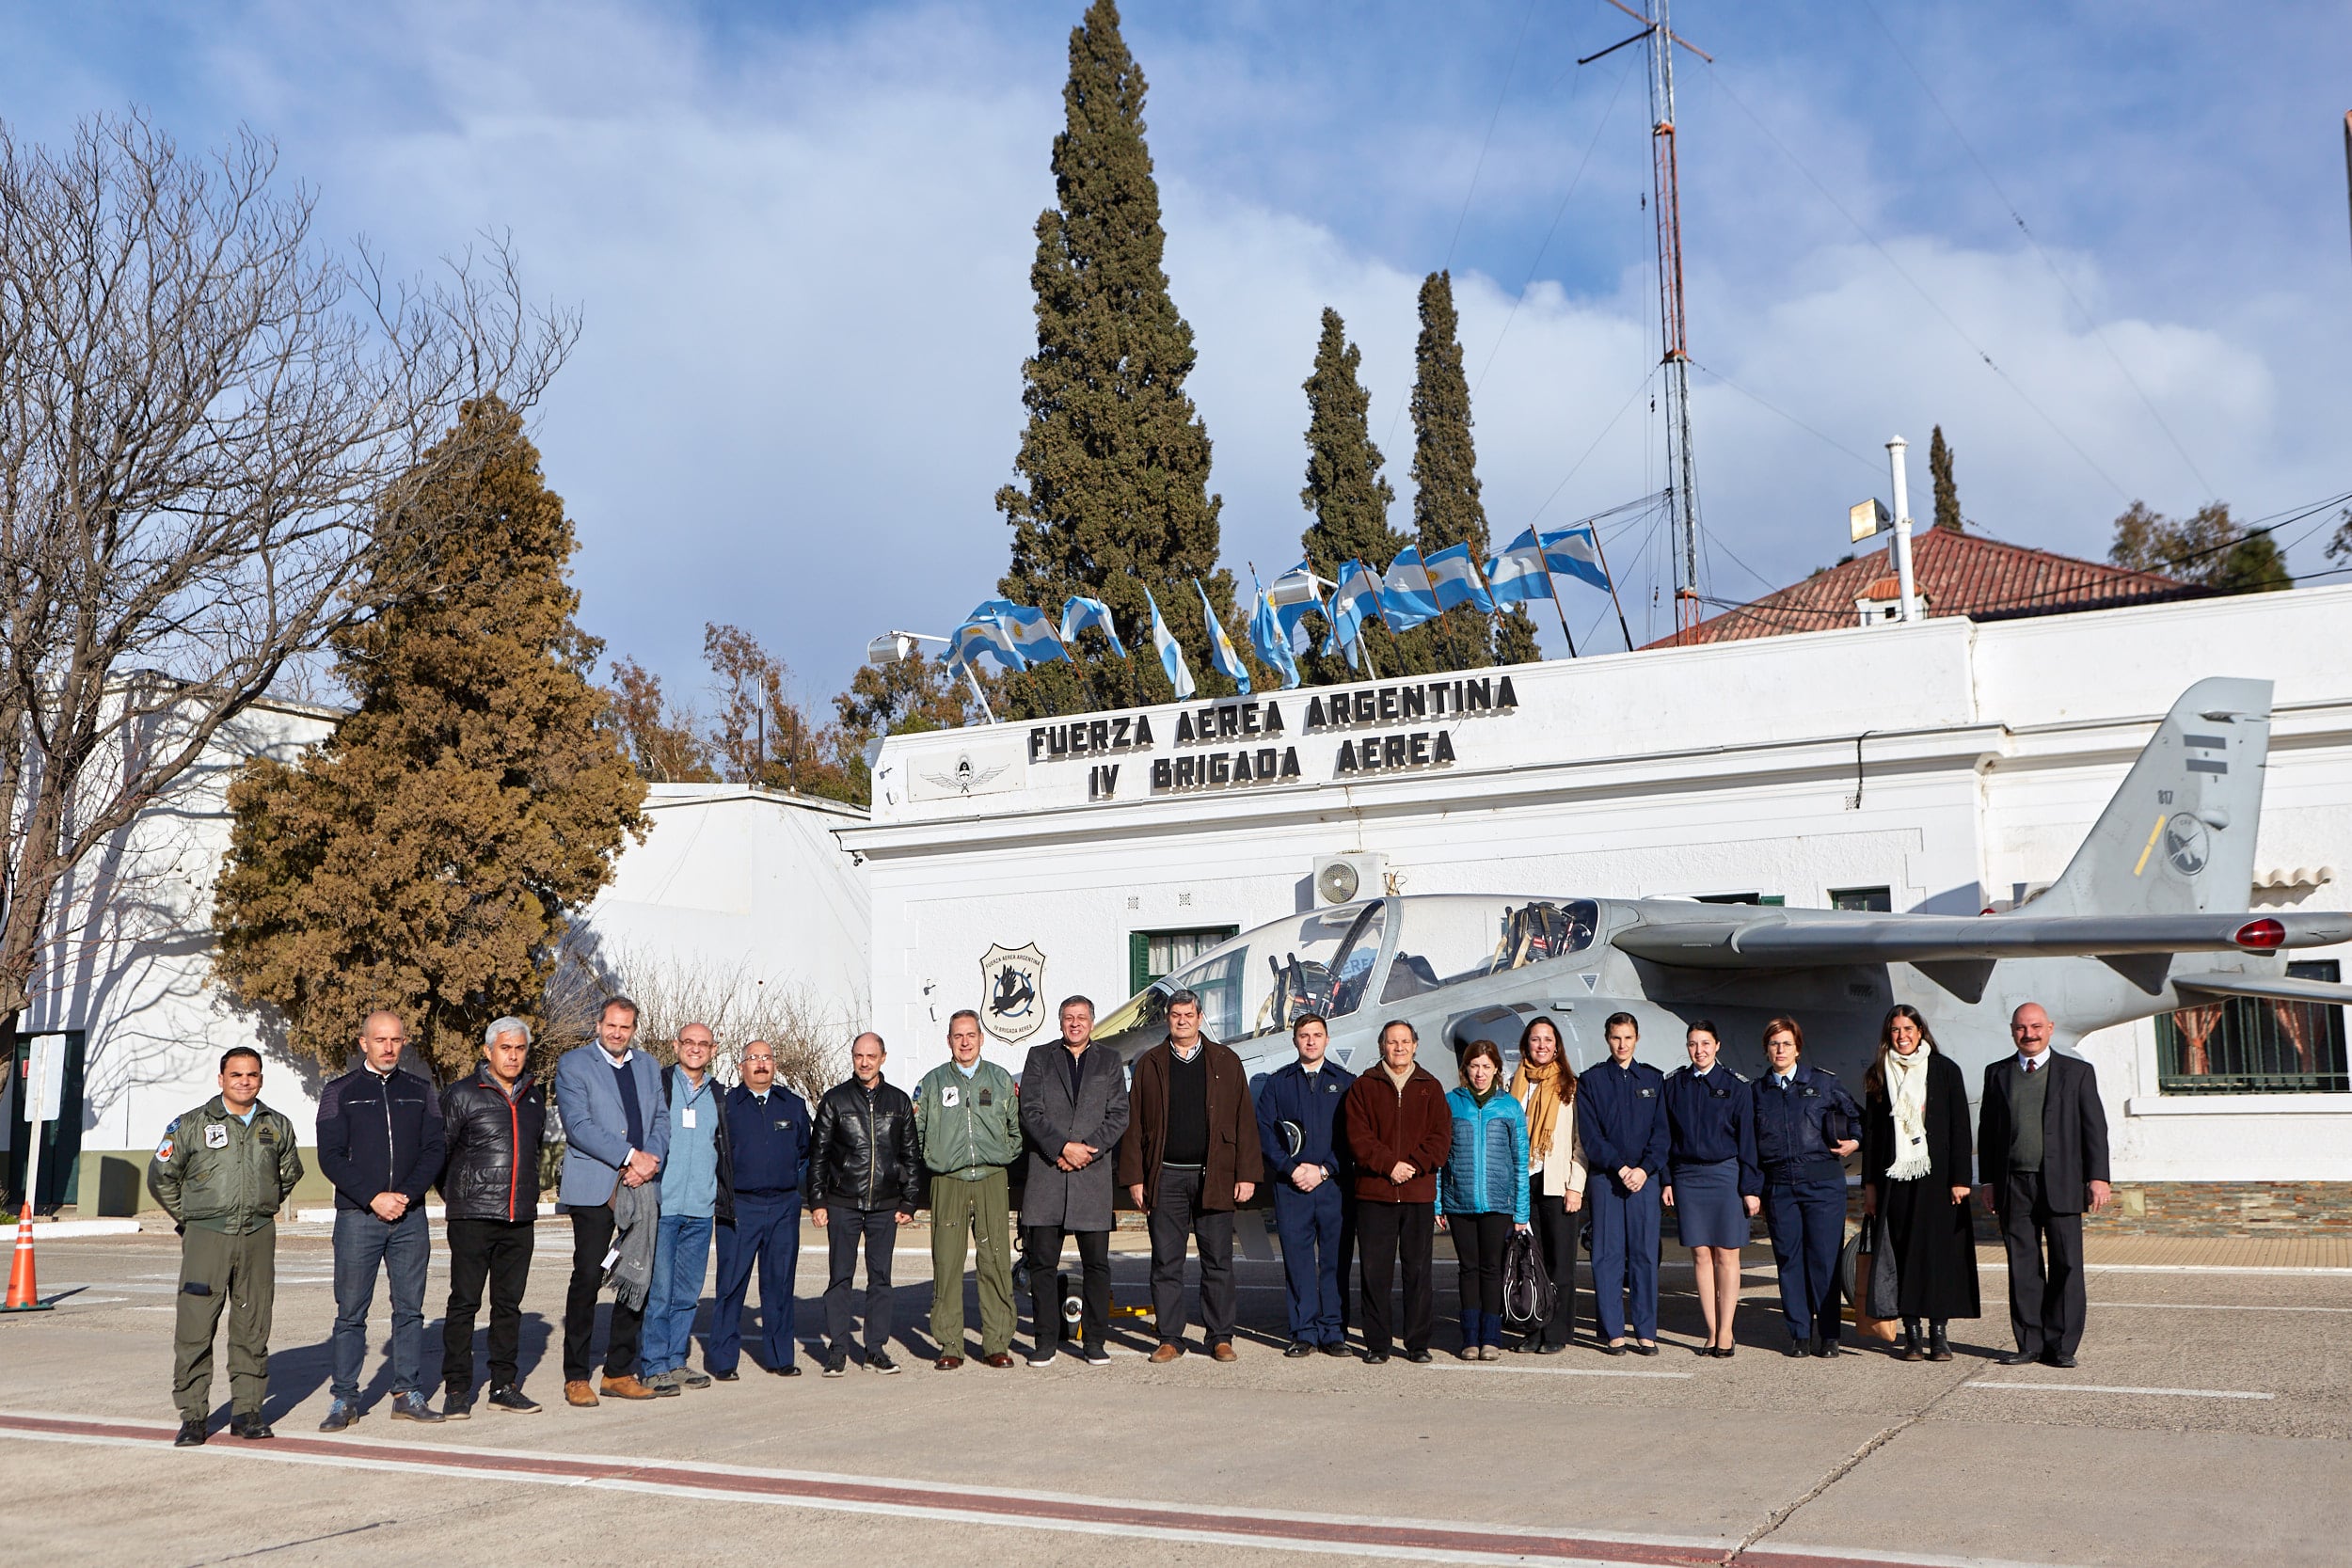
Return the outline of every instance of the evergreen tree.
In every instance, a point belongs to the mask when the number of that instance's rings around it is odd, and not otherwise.
[[[1024,364],[1024,402],[1029,415],[1015,465],[1026,483],[1001,488],[995,502],[1014,530],[1010,569],[998,584],[1002,596],[1057,614],[1067,595],[1078,592],[1106,602],[1135,657],[1112,659],[1096,632],[1083,637],[1076,668],[1056,663],[1005,682],[1006,706],[1012,717],[1170,700],[1170,688],[1150,650],[1147,587],[1185,651],[1203,694],[1231,691],[1231,684],[1210,671],[1197,577],[1231,627],[1234,584],[1218,564],[1220,499],[1207,493],[1211,444],[1183,384],[1196,362],[1191,331],[1172,302],[1162,264],[1165,237],[1143,119],[1146,82],[1121,38],[1114,0],[1094,0],[1070,40],[1065,127],[1052,146],[1057,204],[1040,214],[1031,280],[1036,298],[1037,353]]]
[[[1953,468],[1953,454],[1938,424],[1932,430],[1930,455],[1930,466],[1933,488],[1934,509],[1933,527],[1956,532],[1963,531]]]
[[[1491,546],[1476,466],[1470,403],[1449,272],[1429,273],[1420,291],[1415,384],[1410,409],[1416,437],[1413,464],[1415,532],[1422,557],[1466,541],[1482,568]],[[1459,606],[1406,637],[1406,653],[1415,673],[1476,668],[1495,661],[1517,662],[1538,658],[1533,624],[1521,604],[1493,623],[1471,607]]]
[[[447,444],[488,449],[484,462],[453,468],[430,454],[417,471],[424,494],[412,503],[443,514],[454,526],[417,536],[434,542],[423,586],[335,640],[338,674],[358,702],[326,739],[289,764],[262,756],[249,765],[228,791],[232,832],[214,897],[218,974],[243,1002],[277,1008],[295,1047],[339,1069],[367,1009],[389,1006],[405,1018],[419,1050],[445,1074],[468,1069],[485,1024],[504,1014],[537,1016],[569,916],[605,885],[628,835],[643,836],[644,787],[591,673],[599,646],[580,630],[566,567],[576,544],[560,499],[547,489],[518,414],[493,399],[467,404]],[[387,559],[377,568],[407,581],[420,562]]]
[[[1306,482],[1299,499],[1315,518],[1302,533],[1302,548],[1312,572],[1335,581],[1341,567],[1353,558],[1376,574],[1411,542],[1389,524],[1387,512],[1395,496],[1392,487],[1380,472],[1384,458],[1368,435],[1369,395],[1359,382],[1360,349],[1346,341],[1343,318],[1327,306],[1311,374],[1304,384],[1310,411]],[[1341,653],[1321,654],[1321,626],[1315,648],[1301,660],[1301,677],[1311,685],[1361,678]],[[1375,668],[1383,674],[1402,673],[1396,640],[1382,625],[1367,626],[1364,636]]]
[[[2268,533],[2248,533],[2231,516],[2227,502],[2212,501],[2186,519],[2170,519],[2137,500],[2116,519],[2109,559],[2117,564],[2206,586],[2225,594],[2276,591],[2294,587],[2281,556]]]

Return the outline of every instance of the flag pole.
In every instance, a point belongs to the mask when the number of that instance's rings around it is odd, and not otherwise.
[[[1538,532],[1535,536],[1539,559],[1543,563],[1548,586],[1554,603],[1555,613],[1566,642],[1570,658],[1578,657],[1572,635],[1565,621],[1556,583],[1549,564],[1549,559],[1545,552],[1542,535]]]
[[[1359,620],[1359,644],[1362,649],[1367,677],[1375,681],[1378,677],[1368,638],[1364,635],[1361,622]],[[1350,558],[1351,562],[1359,566],[1359,571],[1364,572],[1366,576],[1372,576],[1360,558]],[[1381,624],[1386,626],[1385,615]],[[1375,605],[1378,597],[1375,591]]]
[[[1628,650],[1632,651],[1629,633],[1619,600],[1613,573],[1607,565],[1604,549],[1599,537],[1597,523],[1587,523],[1600,565],[1609,581],[1609,591]]]

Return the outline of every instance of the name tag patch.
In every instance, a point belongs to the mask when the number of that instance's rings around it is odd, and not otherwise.
[[[229,1131],[225,1124],[215,1122],[205,1124],[203,1131],[203,1140],[206,1148],[215,1149],[226,1148],[229,1142]]]
[[[1655,1090],[1648,1086],[1643,1086],[1637,1092],[1640,1098],[1650,1098],[1654,1097]]]
[[[984,1088],[978,1091],[977,1104],[982,1107],[993,1106],[993,1090]]]
[[[689,1106],[682,1109],[681,1117],[681,1127],[691,1131],[697,1127],[697,1111],[695,1107]]]

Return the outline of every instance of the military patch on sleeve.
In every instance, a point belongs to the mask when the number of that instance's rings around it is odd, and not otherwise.
[[[175,1147],[173,1137],[168,1131],[155,1150],[154,1158],[157,1162],[167,1163],[171,1160]]]

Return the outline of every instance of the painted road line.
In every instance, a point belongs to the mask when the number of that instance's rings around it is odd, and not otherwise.
[[[1451,1371],[1644,1379],[1693,1380],[1696,1373],[1629,1369],[1595,1369],[1522,1366],[1506,1363],[1466,1363],[1455,1360],[1440,1360],[1431,1364],[1435,1370]]]
[[[1532,1562],[1596,1568],[1653,1568],[1721,1560],[1729,1546],[1724,1540],[1593,1532],[1570,1535],[1534,1528],[1227,1508],[1209,1517],[1189,1505],[958,1485],[947,1506],[938,1482],[588,1455],[281,1435],[266,1445],[222,1444],[204,1450],[219,1458],[590,1488],[681,1498],[706,1506],[716,1499],[941,1522],[1403,1560],[1497,1564]],[[0,1437],[154,1450],[167,1449],[173,1428],[114,1419],[25,1413],[0,1413]],[[1914,1568],[1952,1560],[1792,1547],[1769,1560],[1805,1568]]]
[[[2096,1386],[2067,1383],[2016,1382],[1971,1379],[1963,1386],[1986,1389],[2053,1391],[2134,1396],[2196,1398],[2270,1401],[2277,1396],[2269,1392],[2194,1388],[2119,1386]]]
[[[2275,1312],[2352,1314],[2352,1307],[2198,1304],[2138,1302],[2115,1302],[2101,1300],[2092,1304],[2102,1310],[2124,1308],[2133,1309],[2200,1310],[2230,1312]]]

